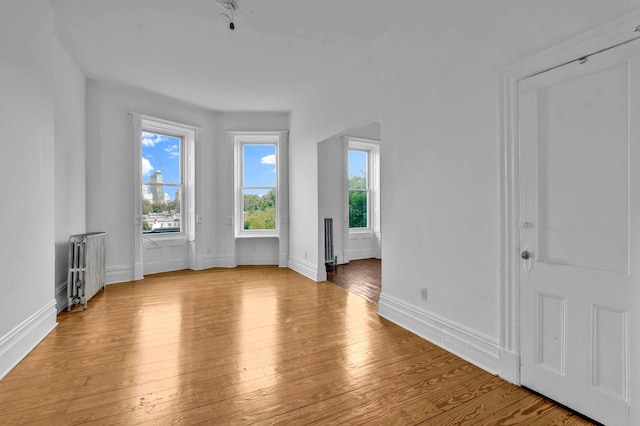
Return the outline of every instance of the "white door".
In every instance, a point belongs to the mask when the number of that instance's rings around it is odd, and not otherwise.
[[[520,264],[522,349],[521,372],[522,384],[607,425],[637,424],[639,383],[638,320],[640,261],[640,144],[638,126],[640,104],[640,42],[634,42],[523,80],[520,84],[519,125],[520,173]]]

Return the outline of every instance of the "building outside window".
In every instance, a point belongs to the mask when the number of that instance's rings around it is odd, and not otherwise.
[[[141,141],[142,201],[142,219],[143,233],[147,234],[164,233],[178,233],[183,232],[181,209],[184,180],[181,166],[182,162],[183,141],[182,137],[150,131],[143,129]]]

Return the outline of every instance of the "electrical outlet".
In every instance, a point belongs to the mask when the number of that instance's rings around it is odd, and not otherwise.
[[[425,287],[423,287],[419,290],[421,290],[421,296],[422,300],[428,300],[427,293],[427,288]]]

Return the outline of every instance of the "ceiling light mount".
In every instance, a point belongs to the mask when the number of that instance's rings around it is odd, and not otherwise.
[[[234,18],[240,7],[237,0],[217,0],[218,5],[225,11],[219,15],[224,16],[229,20],[229,29],[234,31],[235,27]]]

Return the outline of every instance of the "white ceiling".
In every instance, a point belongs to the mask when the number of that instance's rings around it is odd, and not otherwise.
[[[56,32],[66,49],[88,77],[116,81],[150,90],[211,109],[224,111],[243,110],[286,111],[291,109],[297,96],[335,78],[343,67],[355,60],[369,45],[408,15],[422,0],[238,0],[242,9],[235,20],[236,31],[229,31],[228,20],[219,14],[223,11],[214,0],[51,0],[56,15]]]

